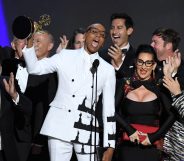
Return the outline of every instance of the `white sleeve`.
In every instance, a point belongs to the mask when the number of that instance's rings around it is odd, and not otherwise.
[[[57,70],[58,64],[57,62],[59,61],[61,56],[59,55],[61,54],[56,54],[53,56],[49,58],[44,58],[40,60],[37,59],[36,54],[34,48],[35,47],[28,48],[24,47],[23,51],[23,55],[25,60],[28,72],[28,73],[38,75],[46,74],[55,72]]]
[[[103,106],[103,110],[102,114],[104,127],[104,147],[110,147],[115,148],[115,138],[116,130],[115,113],[115,82],[116,84],[115,72],[113,68],[110,68],[113,70],[109,71],[109,72],[108,76],[106,80],[105,85],[103,89],[103,101],[102,99]]]

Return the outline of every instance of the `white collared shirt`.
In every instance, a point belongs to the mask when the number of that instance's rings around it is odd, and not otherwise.
[[[26,89],[27,85],[28,77],[28,73],[26,67],[25,68],[19,65],[18,66],[17,73],[16,74],[16,78],[18,82],[18,84],[22,93],[24,93]]]
[[[94,60],[99,58],[98,53],[99,52],[93,53],[95,54],[90,54],[85,51],[84,47],[81,49],[84,50],[85,58],[89,59],[86,57],[89,57],[91,64],[92,66],[92,64],[94,61]]]

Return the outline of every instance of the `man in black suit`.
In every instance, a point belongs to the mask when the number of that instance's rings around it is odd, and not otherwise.
[[[155,72],[155,76],[158,82],[158,83],[161,87],[160,89],[167,94],[167,96],[172,102],[172,99],[171,94],[169,90],[163,86],[163,77],[164,75],[168,76],[168,72],[170,77],[170,73],[172,77],[177,77],[178,80],[180,84],[181,89],[183,90],[184,88],[184,62],[181,57],[181,54],[178,49],[179,45],[181,39],[179,33],[174,30],[170,28],[157,28],[152,34],[152,39],[151,46],[155,49],[157,56],[158,61],[157,63],[157,67]],[[173,130],[175,133],[175,127],[179,128],[174,124],[166,134],[164,138],[164,142],[163,147],[165,151],[169,150],[167,149],[174,140],[175,138],[173,140]],[[176,122],[179,122],[179,124],[184,124],[184,120],[175,108],[171,108],[175,115]],[[169,61],[172,60],[173,62],[174,70],[171,74],[170,71],[172,71],[172,66],[168,65],[170,64]],[[175,150],[177,149],[172,149],[173,152],[177,151]],[[163,115],[163,120],[165,117],[165,115]]]
[[[113,65],[116,70],[116,78],[126,77],[131,75],[133,70],[132,69],[134,65],[135,53],[135,52],[132,46],[129,42],[129,39],[133,32],[134,23],[131,17],[125,13],[116,13],[112,14],[110,19],[111,23],[110,32],[111,39],[113,44],[107,49],[105,49],[100,52],[100,56],[106,60],[108,62]]]
[[[31,133],[30,118],[32,107],[31,101],[23,95],[22,94],[17,92],[14,85],[14,77],[12,72],[10,76],[8,83],[4,77],[0,76],[0,130],[0,160],[3,161],[26,161],[28,156],[31,145]]]
[[[112,44],[108,49],[104,49],[99,52],[99,55],[106,61],[114,66],[116,73],[116,78],[117,80],[122,78],[123,77],[128,77],[132,75],[134,70],[133,71],[134,65],[135,53],[134,49],[130,43],[129,44],[129,39],[133,33],[134,23],[131,17],[125,13],[114,13],[111,15],[110,22],[111,22],[110,33]],[[101,126],[103,125],[102,116],[102,101],[101,101],[103,96],[101,94],[98,104],[97,113],[97,117]],[[102,140],[104,139],[99,139]]]
[[[42,160],[46,161],[49,160],[49,155],[47,147],[47,138],[44,136],[39,134],[41,127],[49,108],[49,105],[53,98],[54,98],[57,87],[57,77],[56,73],[52,74],[48,74],[39,76],[33,75],[28,75],[24,60],[22,56],[22,46],[17,44],[16,43],[15,50],[15,54],[17,50],[19,52],[18,53],[14,55],[18,55],[18,59],[14,58],[9,60],[5,60],[2,65],[2,75],[8,75],[11,71],[15,73],[15,76],[18,81],[20,85],[21,91],[32,101],[33,107],[31,123],[32,125],[32,149],[30,153],[29,160],[33,161]],[[52,35],[47,31],[39,31],[35,33],[34,34],[34,46],[38,59],[42,59],[49,56],[51,49],[53,48],[54,42]],[[8,66],[9,68],[6,67]]]
[[[15,77],[16,75],[16,73],[18,68],[18,64],[22,63],[23,61],[22,55],[22,51],[21,51],[24,47],[26,45],[27,41],[26,39],[19,39],[15,37],[14,37],[11,43],[11,47],[3,48],[5,54],[3,55],[9,55],[9,57],[4,57],[4,59],[2,59],[2,68],[5,68],[6,66],[6,69],[1,72],[3,72],[2,75],[4,75],[9,76],[9,75],[12,71]],[[5,67],[3,67],[4,65]],[[8,69],[7,67],[8,65]]]
[[[13,51],[11,47],[7,46],[4,47],[0,46],[0,58],[1,62],[6,59],[10,58],[12,55],[12,51]]]

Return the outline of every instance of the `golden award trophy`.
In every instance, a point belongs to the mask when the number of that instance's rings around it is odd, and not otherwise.
[[[43,26],[48,26],[50,24],[51,20],[51,19],[50,15],[44,14],[45,15],[41,15],[39,20],[38,22],[34,21],[30,18],[25,16],[20,16],[16,17],[12,25],[12,31],[14,36],[19,39],[24,39],[29,37],[34,33],[40,30],[42,30]]]

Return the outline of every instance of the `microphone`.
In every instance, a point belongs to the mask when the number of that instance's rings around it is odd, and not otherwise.
[[[92,74],[96,74],[94,73],[96,72],[99,65],[99,60],[97,59],[95,59],[90,70]]]
[[[94,84],[95,86],[95,91],[94,88],[91,89],[92,91],[91,108],[92,111],[93,109],[93,105],[95,105],[95,109],[97,106],[97,69],[99,65],[99,60],[97,59],[96,58],[92,64],[92,68],[91,66],[90,70],[92,74],[92,87],[94,87]],[[96,126],[97,126],[96,115],[96,110],[95,111],[95,130],[94,145],[94,151],[96,154],[96,138],[97,136],[96,137],[97,133],[96,135],[97,131]],[[92,157],[91,156],[92,152],[92,148],[90,145],[90,161],[92,161]],[[93,124],[91,122],[91,137],[92,135],[92,128]],[[95,80],[94,75],[96,71],[96,85],[95,82]],[[95,95],[95,100],[93,99],[94,97],[94,93]],[[94,161],[95,161],[95,157],[94,156]],[[92,115],[91,113],[91,117],[92,119]],[[92,140],[91,138],[91,142],[92,144]]]

